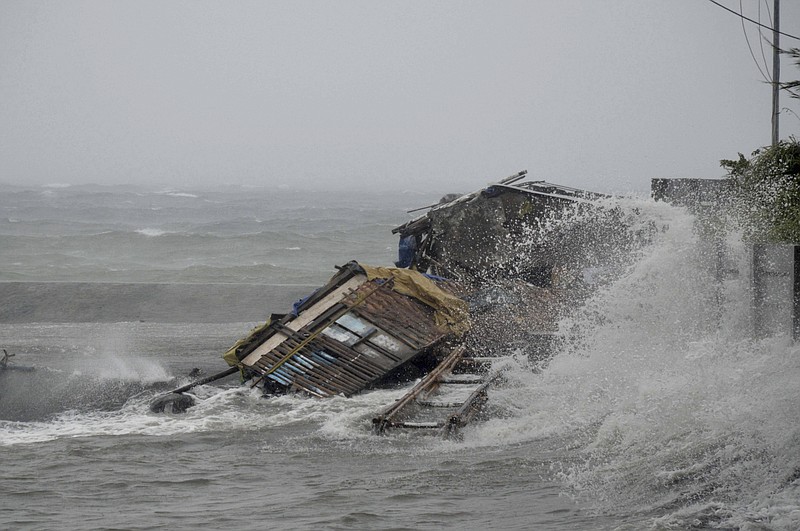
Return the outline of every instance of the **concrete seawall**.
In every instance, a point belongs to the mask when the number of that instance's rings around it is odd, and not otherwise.
[[[139,321],[175,323],[180,322],[218,323],[233,322],[262,322],[272,313],[288,312],[296,300],[312,292],[317,286],[230,284],[172,284],[126,283],[50,282],[0,282],[0,323],[51,322],[122,322]]]

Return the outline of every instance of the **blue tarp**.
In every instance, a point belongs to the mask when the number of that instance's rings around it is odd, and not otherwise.
[[[398,259],[395,263],[396,266],[402,268],[407,268],[412,264],[417,248],[417,240],[415,235],[409,235],[401,238],[400,237],[398,253]]]

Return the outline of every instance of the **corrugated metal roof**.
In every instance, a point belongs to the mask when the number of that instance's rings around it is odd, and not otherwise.
[[[366,387],[444,338],[449,332],[436,326],[431,308],[412,298],[392,291],[392,281],[377,280],[365,281],[354,289],[346,290],[337,300],[325,299],[318,302],[316,313],[313,305],[306,310],[319,315],[299,328],[293,329],[291,321],[281,324],[267,350],[260,347],[243,362],[264,378],[268,378],[289,389],[323,397],[341,394],[348,396]]]

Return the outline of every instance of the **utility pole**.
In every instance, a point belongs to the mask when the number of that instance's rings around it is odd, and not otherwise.
[[[773,48],[772,105],[772,146],[776,146],[779,141],[779,100],[780,78],[780,59],[779,36],[779,0],[774,0],[773,17]]]
[[[780,49],[779,45],[780,17],[780,11],[779,0],[774,0],[773,15],[773,44],[772,107],[772,147],[778,146],[779,140],[779,101],[780,79]],[[792,274],[792,305],[791,309],[792,325],[792,337],[795,342],[800,341],[800,245],[794,245],[791,252],[793,261]],[[757,318],[755,324],[757,330],[763,329],[763,325],[759,320],[760,316],[757,309]]]

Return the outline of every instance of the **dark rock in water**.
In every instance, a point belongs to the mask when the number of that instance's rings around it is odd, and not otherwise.
[[[187,409],[195,404],[194,399],[188,395],[175,393],[170,393],[156,398],[150,405],[150,411],[156,413],[164,412],[165,413],[184,413]]]

